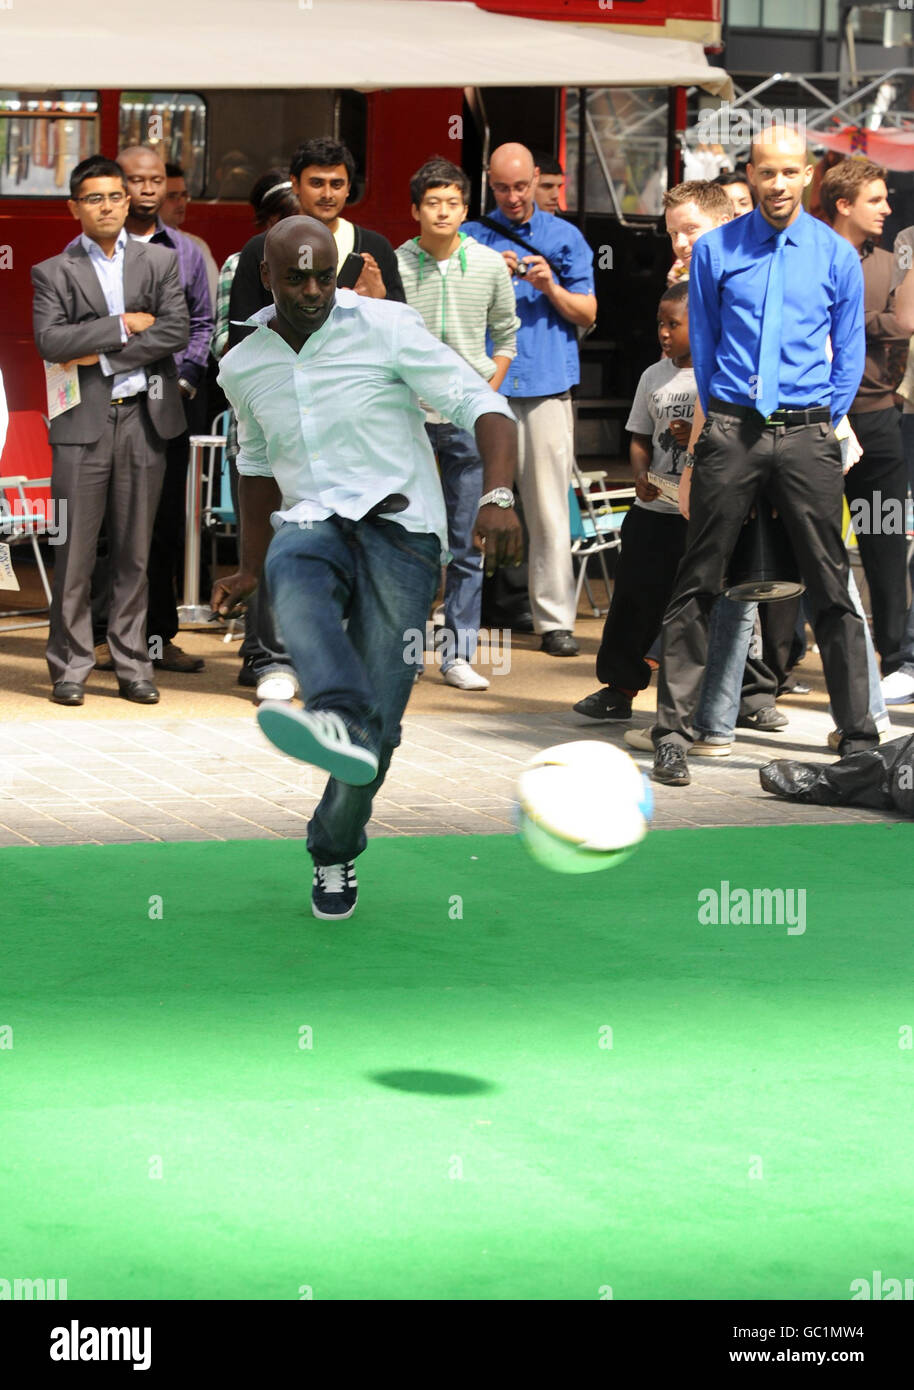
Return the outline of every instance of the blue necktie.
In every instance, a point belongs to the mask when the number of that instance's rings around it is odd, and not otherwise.
[[[782,322],[785,231],[780,231],[774,241],[774,249],[770,259],[769,272],[764,304],[759,356],[756,407],[766,418],[779,407],[779,381]]]

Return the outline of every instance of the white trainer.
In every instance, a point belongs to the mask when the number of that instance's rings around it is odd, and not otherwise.
[[[903,670],[896,670],[884,678],[881,682],[881,691],[885,705],[905,704],[914,701],[914,677]]]
[[[256,697],[258,701],[291,702],[298,692],[299,688],[297,680],[293,675],[280,672],[273,672],[263,676],[258,682],[256,688]]]
[[[481,690],[489,687],[489,680],[473,669],[471,665],[464,659],[456,658],[448,668],[442,671],[442,676],[445,682],[456,688],[466,690]]]
[[[356,786],[369,785],[378,775],[378,758],[374,753],[353,741],[343,718],[334,711],[305,711],[285,703],[266,702],[257,709],[256,719],[263,733],[273,744],[290,757],[320,767],[342,782]]]
[[[703,738],[697,738],[688,749],[688,754],[701,757],[729,757],[734,742],[723,735],[710,734]],[[625,741],[629,746],[644,752],[655,752],[655,747],[651,738],[652,728],[640,728],[625,731],[623,736]]]

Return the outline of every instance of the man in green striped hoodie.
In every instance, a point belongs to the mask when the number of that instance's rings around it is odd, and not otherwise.
[[[497,391],[516,352],[516,331],[519,325],[510,273],[503,257],[459,230],[467,215],[470,184],[465,172],[452,163],[438,156],[426,162],[410,180],[413,218],[420,224],[420,235],[402,244],[396,251],[407,303],[420,313],[428,330],[459,354]],[[484,469],[472,434],[451,424],[424,403],[427,432],[438,459],[446,507],[451,560],[447,569],[444,606],[445,628],[439,639],[443,680],[458,689],[484,690],[490,682],[472,667],[477,645],[483,576],[481,556],[472,546],[473,525],[480,505]],[[509,490],[498,489],[507,495],[487,499],[503,505],[514,505]]]

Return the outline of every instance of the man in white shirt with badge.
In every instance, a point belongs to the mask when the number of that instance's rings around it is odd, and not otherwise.
[[[327,770],[332,775],[308,828],[308,847],[315,864],[311,909],[318,918],[335,920],[352,916],[358,893],[353,860],[364,850],[372,801],[387,772],[416,672],[416,632],[423,634],[447,542],[445,506],[419,396],[461,428],[473,431],[484,465],[484,490],[473,535],[491,573],[498,564],[521,562],[521,529],[512,508],[518,434],[511,408],[464,360],[428,332],[415,309],[336,288],[337,249],[332,236],[317,219],[293,216],[276,225],[266,238],[262,276],[275,301],[248,319],[257,329],[222,359],[218,380],[238,417],[241,526],[241,569],[214,586],[211,606],[225,616],[253,591],[264,566],[275,617],[299,679],[305,709],[282,702],[262,703],[257,718],[267,738],[289,755]]]

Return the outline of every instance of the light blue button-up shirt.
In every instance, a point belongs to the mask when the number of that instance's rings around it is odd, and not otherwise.
[[[124,286],[124,258],[128,235],[123,228],[118,236],[113,254],[110,260],[96,242],[82,233],[79,239],[93,266],[98,279],[110,314],[119,316],[125,313]],[[99,353],[99,364],[104,375],[113,377],[111,397],[129,397],[147,389],[147,379],[145,369],[139,368],[129,372],[115,374],[105,354]],[[127,337],[121,324],[122,341],[126,342]]]
[[[497,413],[515,419],[509,405],[459,355],[428,332],[418,312],[404,304],[369,298],[339,288],[329,317],[296,354],[268,325],[276,310],[271,304],[246,321],[259,326],[221,359],[218,381],[238,416],[238,470],[242,476],[274,476],[282,494],[282,505],[272,522],[322,520],[333,514],[356,520],[392,492],[407,495],[410,507],[393,518],[408,531],[438,534],[443,552],[447,549],[447,523],[442,490],[419,401],[420,396],[461,429],[472,430],[480,414]]]

